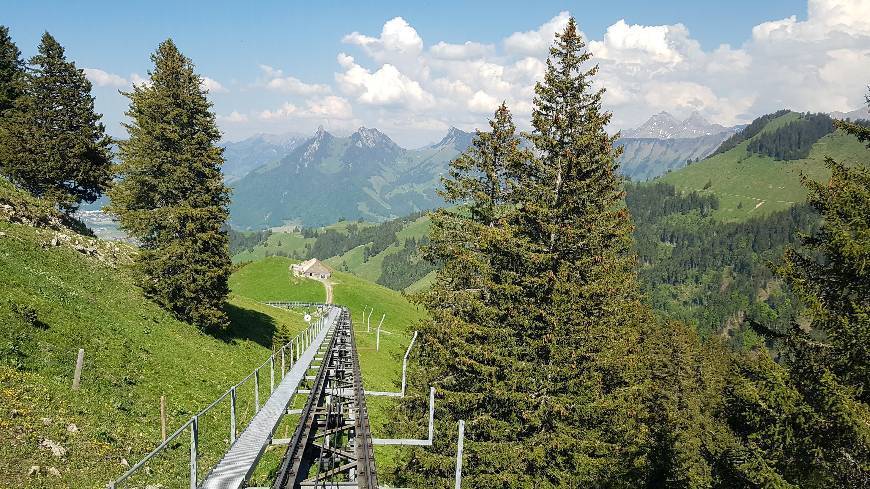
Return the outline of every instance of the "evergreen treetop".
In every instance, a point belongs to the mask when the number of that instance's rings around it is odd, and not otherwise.
[[[9,29],[5,26],[0,25],[0,115],[14,106],[15,100],[22,94],[25,73],[24,64],[22,60],[20,51],[11,38],[9,34]]]
[[[110,138],[106,135],[100,116],[94,110],[94,99],[91,95],[91,85],[82,71],[65,58],[64,49],[47,31],[42,37],[37,54],[30,61],[29,73],[24,79],[23,91],[12,108],[7,111],[4,124],[4,147],[8,154],[3,159],[3,171],[13,182],[37,196],[52,201],[62,210],[69,213],[77,209],[81,201],[94,202],[109,185],[111,178]]]

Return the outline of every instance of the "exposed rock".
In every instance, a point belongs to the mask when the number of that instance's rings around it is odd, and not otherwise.
[[[61,475],[60,471],[57,468],[53,467],[49,467],[47,470],[48,474],[56,477],[60,477]]]
[[[48,417],[45,417],[41,419],[41,420],[44,426],[50,426],[52,422],[52,419]]]
[[[45,448],[50,449],[54,457],[64,457],[68,450],[58,443],[45,437],[41,443],[41,446]]]
[[[129,463],[125,458],[121,458],[120,461],[120,465],[124,467],[129,467]]]
[[[71,433],[77,433],[79,430],[76,424],[72,423],[70,423],[67,427],[67,431]]]
[[[36,465],[32,466],[31,466],[28,472],[28,476],[38,475],[39,474],[41,470],[40,466]]]

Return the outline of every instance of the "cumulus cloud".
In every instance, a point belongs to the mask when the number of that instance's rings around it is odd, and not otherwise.
[[[312,84],[306,83],[293,76],[285,76],[282,70],[266,65],[260,65],[260,69],[266,78],[265,85],[268,89],[293,94],[306,96],[311,95],[326,94],[330,92],[330,88],[326,85],[320,84]]]
[[[147,87],[152,85],[152,80],[148,77],[144,77],[136,73],[130,74],[130,83],[134,86]]]
[[[329,96],[312,98],[305,101],[305,107],[301,108],[289,102],[285,103],[276,109],[272,110],[263,110],[258,114],[258,118],[265,121],[271,121],[295,117],[312,119],[335,120],[347,120],[353,118],[353,110],[351,104],[345,99],[338,96],[331,95]]]
[[[594,81],[596,88],[605,88],[604,107],[614,112],[613,129],[637,126],[654,113],[665,109],[683,117],[694,110],[721,124],[745,123],[759,115],[783,108],[805,111],[846,111],[861,106],[870,72],[870,4],[865,0],[808,0],[808,17],[803,21],[794,16],[758,23],[744,42],[703,48],[685,24],[635,25],[615,18],[599,39],[585,39],[600,70]],[[349,123],[353,120],[378,127],[405,142],[419,143],[441,137],[434,132],[450,126],[467,128],[482,127],[500,102],[506,100],[520,128],[528,130],[535,84],[543,78],[549,47],[570,18],[570,12],[560,12],[542,24],[519,32],[505,33],[501,41],[492,45],[472,39],[457,44],[438,39],[424,40],[413,26],[400,16],[385,21],[379,33],[352,32],[343,37],[347,53],[338,53],[333,86],[305,83],[270,66],[262,65],[260,86],[297,97],[256,116],[259,120],[331,118]]]
[[[88,80],[94,85],[101,87],[124,87],[129,84],[128,80],[118,75],[94,68],[84,68],[83,71]]]
[[[249,120],[248,116],[237,111],[233,111],[227,115],[218,115],[216,119],[220,122],[233,123],[245,123]]]
[[[470,41],[460,44],[451,44],[442,41],[428,48],[433,57],[441,59],[456,60],[479,58],[483,57],[494,52],[494,46]]]
[[[515,54],[546,56],[548,50],[554,39],[556,33],[564,30],[570,16],[569,12],[563,11],[536,29],[523,32],[516,32],[507,37],[504,41],[505,50]]]
[[[225,93],[230,91],[217,81],[213,79],[206,76],[201,76],[203,87],[211,93]]]
[[[404,105],[408,107],[423,107],[431,105],[433,101],[432,96],[421,87],[420,83],[408,77],[391,64],[384,64],[377,70],[373,72],[360,66],[355,62],[354,58],[341,52],[337,59],[344,72],[335,74],[336,80],[343,92],[356,97],[359,102],[371,105]]]
[[[397,57],[405,58],[419,55],[423,49],[423,41],[415,29],[408,24],[402,17],[395,17],[385,23],[379,37],[372,37],[356,32],[346,35],[343,39],[344,43],[360,46],[370,56],[374,59],[383,62],[390,61]]]

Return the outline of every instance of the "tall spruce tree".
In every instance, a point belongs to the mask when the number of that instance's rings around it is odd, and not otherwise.
[[[20,96],[22,92],[25,74],[24,65],[22,60],[20,51],[11,38],[9,34],[9,29],[5,26],[0,25],[0,118],[8,110],[13,107],[15,102]]]
[[[531,138],[537,153],[521,170],[516,227],[527,245],[522,259],[525,271],[518,285],[524,291],[523,310],[534,319],[530,326],[534,344],[528,361],[540,363],[536,381],[539,391],[536,398],[541,420],[536,445],[546,454],[538,478],[559,487],[578,487],[589,484],[635,486],[646,477],[643,472],[647,431],[640,423],[640,394],[634,386],[641,383],[642,369],[638,369],[640,324],[651,322],[650,314],[641,304],[636,275],[631,219],[626,209],[617,160],[620,150],[613,147],[616,136],[609,135],[605,128],[612,115],[601,108],[603,91],[592,88],[597,66],[587,67],[592,57],[571,18],[551,49],[543,82],[536,84]]]
[[[422,326],[419,362],[412,372],[412,390],[420,394],[410,398],[406,405],[405,416],[395,427],[402,432],[412,428],[424,408],[429,385],[438,391],[437,433],[455,433],[457,420],[466,419],[466,466],[462,483],[467,487],[527,487],[534,481],[527,473],[528,455],[522,442],[528,441],[529,392],[525,381],[532,365],[520,361],[524,330],[516,326],[519,315],[511,314],[511,302],[516,293],[512,256],[517,245],[511,222],[516,209],[512,202],[517,180],[515,172],[531,154],[522,148],[508,109],[503,103],[490,122],[490,131],[477,132],[469,149],[453,161],[441,195],[457,208],[436,210],[432,215],[431,241],[425,252],[429,259],[440,264],[433,288],[419,298],[431,315]],[[445,487],[451,484],[455,446],[450,436],[439,436],[431,450],[414,450],[397,475],[402,483],[417,487]]]
[[[204,328],[220,328],[228,322],[223,307],[228,290],[227,282],[231,267],[228,248],[228,237],[224,225],[228,216],[229,189],[224,185],[221,171],[222,149],[217,144],[220,136],[206,91],[190,60],[182,54],[171,40],[162,42],[151,58],[155,65],[150,75],[150,83],[135,85],[133,91],[125,94],[132,100],[127,114],[132,121],[125,125],[130,137],[120,143],[119,181],[109,193],[111,200],[109,210],[118,216],[121,226],[141,243],[137,262],[140,284],[147,294],[178,317]]]
[[[104,192],[111,180],[110,138],[106,134],[100,115],[94,111],[94,99],[91,95],[91,85],[81,70],[72,62],[66,60],[63,47],[48,33],[44,33],[36,56],[30,59],[29,75],[24,78],[23,91],[15,100],[14,105],[5,112],[2,137],[4,152],[0,169],[17,185],[38,197],[48,199],[68,214],[77,209],[81,202],[93,202]],[[15,95],[16,85],[12,82],[7,93]]]

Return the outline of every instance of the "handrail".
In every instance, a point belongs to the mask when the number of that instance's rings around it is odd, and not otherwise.
[[[108,489],[115,489],[117,485],[123,483],[149,461],[165,449],[176,438],[188,428],[196,423],[199,418],[207,413],[222,401],[232,394],[241,386],[258,374],[259,369],[274,361],[278,352],[284,352],[287,347],[301,340],[306,348],[310,344],[310,340],[314,335],[310,334],[315,330],[321,330],[325,322],[325,317],[321,317],[317,321],[301,331],[279,349],[274,351],[268,358],[243,379],[232,386],[209,405],[194,415],[142,459],[120,476],[108,484]],[[191,456],[193,459],[191,465],[191,487],[196,487],[195,460],[197,455],[195,446],[197,435],[195,432],[192,436]],[[287,302],[281,304],[298,304],[308,306],[325,306],[334,307],[333,305],[317,303]],[[231,413],[231,427],[234,423],[235,413]],[[282,376],[284,367],[282,364]],[[259,391],[255,396],[259,397]]]

